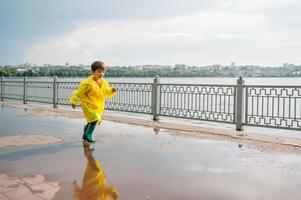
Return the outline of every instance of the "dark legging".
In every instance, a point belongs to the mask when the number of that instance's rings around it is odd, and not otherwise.
[[[96,126],[97,121],[93,121],[95,122],[88,123],[85,125],[84,130],[84,134],[92,134]]]

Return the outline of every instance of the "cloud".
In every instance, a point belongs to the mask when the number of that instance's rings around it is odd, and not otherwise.
[[[26,62],[62,64],[67,62],[75,64],[82,63],[90,63],[92,59],[103,58],[114,64],[137,64],[150,63],[163,64],[182,63],[202,65],[216,63],[227,64],[232,61],[247,64],[280,64],[284,62],[301,63],[301,58],[296,53],[300,51],[301,35],[301,0],[214,0],[210,1],[200,0],[155,0],[151,1],[143,0],[93,0],[88,4],[84,4],[82,0],[67,0],[62,2],[58,0],[37,2],[33,0],[23,1],[11,0],[9,1],[0,1],[0,24],[2,28],[0,42],[3,47],[0,51],[0,59],[2,63]]]
[[[208,11],[204,12],[198,12],[186,15],[147,22],[143,21],[95,21],[84,22],[77,24],[73,30],[59,37],[55,37],[44,41],[39,41],[28,49],[27,59],[29,62],[40,63],[63,63],[68,62],[73,64],[88,63],[100,57],[110,61],[111,64],[130,64],[137,63],[142,64],[154,61],[161,63],[168,63],[181,62],[182,60],[174,60],[177,55],[164,58],[163,57],[158,60],[153,60],[154,56],[161,57],[164,52],[168,52],[177,54],[180,53],[182,58],[186,56],[190,59],[189,54],[194,54],[200,47],[204,43],[216,40],[216,38],[228,40],[247,37],[257,30],[261,29],[266,22],[265,16],[261,14],[254,14],[244,15],[236,13],[217,11]],[[180,48],[184,48],[186,52],[181,51]],[[193,60],[191,62],[198,62]]]
[[[222,1],[219,7],[223,8],[224,9],[234,9],[237,11],[252,12],[273,11],[281,11],[294,10],[296,6],[300,6],[301,2],[298,0],[276,0],[278,1],[272,0],[226,0]]]
[[[246,35],[238,34],[224,33],[217,33],[213,35],[214,37],[224,39],[228,39],[241,38],[246,37]]]

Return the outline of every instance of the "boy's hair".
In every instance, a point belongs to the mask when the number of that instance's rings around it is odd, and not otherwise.
[[[105,69],[106,67],[104,63],[105,62],[100,61],[96,61],[92,63],[91,68],[91,69],[94,73],[96,70],[102,68],[100,69]]]

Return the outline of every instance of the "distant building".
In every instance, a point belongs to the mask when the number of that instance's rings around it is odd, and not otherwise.
[[[133,67],[138,70],[142,70],[157,69],[170,69],[173,67],[169,65],[168,66],[154,65],[140,65]]]
[[[19,68],[15,71],[19,72],[23,72],[27,71],[27,70],[23,68]]]
[[[17,67],[22,68],[29,69],[35,65],[31,63],[23,63],[25,64],[21,64]]]
[[[212,65],[211,68],[214,70],[221,70],[221,68],[222,68],[220,64],[214,64],[216,65]]]
[[[190,67],[188,65],[184,64],[177,64],[176,63],[175,68],[187,69]]]

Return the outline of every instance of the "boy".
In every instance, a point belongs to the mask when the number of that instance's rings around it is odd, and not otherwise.
[[[105,64],[101,61],[95,61],[91,66],[92,75],[85,80],[81,81],[80,85],[79,85],[77,90],[73,94],[73,95],[70,99],[71,104],[73,109],[74,109],[79,99],[83,110],[84,115],[86,119],[87,123],[84,128],[83,136],[82,137],[84,141],[91,142],[95,142],[93,134],[94,128],[95,130],[96,125],[100,124],[102,117],[102,113],[104,112],[105,98],[109,98],[113,97],[116,93],[116,88],[110,88],[108,82],[104,78],[103,80],[106,68]]]

